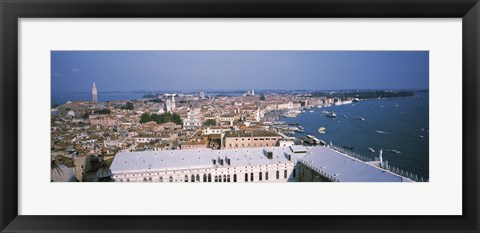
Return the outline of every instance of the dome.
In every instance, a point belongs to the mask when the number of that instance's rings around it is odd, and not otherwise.
[[[96,174],[97,177],[99,181],[107,181],[111,179],[112,173],[110,169],[105,165],[103,165],[103,166],[99,168]]]
[[[74,174],[73,169],[69,168],[66,166],[61,164],[57,164],[54,162],[52,162],[51,171],[51,181],[54,182],[75,182],[76,180]]]

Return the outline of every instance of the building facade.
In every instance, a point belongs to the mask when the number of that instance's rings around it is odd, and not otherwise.
[[[93,125],[97,125],[110,127],[111,126],[115,126],[117,122],[118,121],[114,118],[110,117],[98,117],[100,118],[95,118],[90,120],[92,126]]]
[[[297,161],[305,155],[294,153],[289,147],[269,147],[267,148],[244,149],[234,150],[213,150],[207,149],[185,150],[159,151],[125,152],[116,155],[111,167],[113,180],[117,182],[236,182],[240,183],[249,182],[295,182],[299,181],[299,176],[297,166]]]
[[[273,132],[264,130],[256,130],[252,131],[235,131],[225,132],[224,143],[223,147],[227,149],[244,148],[264,147],[277,146],[278,142],[281,138],[281,136]]]

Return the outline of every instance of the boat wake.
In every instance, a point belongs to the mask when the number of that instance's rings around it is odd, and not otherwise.
[[[391,149],[389,149],[385,151],[397,154],[401,154],[401,152],[397,150]]]
[[[391,134],[388,132],[378,130],[374,132],[376,132],[382,134]]]

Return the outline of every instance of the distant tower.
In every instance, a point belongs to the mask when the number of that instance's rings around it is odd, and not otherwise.
[[[255,91],[253,89],[252,91],[252,96],[256,95],[255,94]]]
[[[94,81],[92,89],[92,101],[93,103],[97,103],[97,89]]]
[[[172,95],[171,106],[172,111],[176,108],[174,95]]]

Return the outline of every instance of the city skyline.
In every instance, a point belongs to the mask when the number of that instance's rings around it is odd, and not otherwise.
[[[99,87],[99,92],[132,91],[162,91],[175,90],[179,91],[244,90],[343,90],[366,89],[428,89],[428,51],[51,51],[51,75],[52,93],[67,92],[89,92],[94,81]]]

